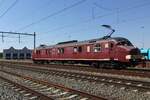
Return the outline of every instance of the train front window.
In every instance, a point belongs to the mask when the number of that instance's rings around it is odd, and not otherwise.
[[[131,42],[129,40],[125,39],[118,39],[120,40],[116,40],[118,41],[117,45],[129,46],[133,46]]]

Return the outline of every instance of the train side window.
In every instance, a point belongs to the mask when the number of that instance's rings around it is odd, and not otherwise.
[[[40,50],[37,50],[36,54],[39,55],[40,55],[41,51],[40,53]]]
[[[54,48],[50,49],[52,50],[51,53],[54,54],[56,53],[56,49]]]
[[[63,54],[64,52],[64,48],[58,48],[58,53],[59,53]]]
[[[80,45],[78,48],[78,52],[82,52],[82,47]]]
[[[48,49],[44,50],[46,51],[46,56],[48,53]]]
[[[105,48],[109,48],[109,44],[107,42],[105,45]]]
[[[60,53],[60,48],[58,48],[58,53]]]
[[[112,44],[111,42],[110,47],[113,48],[114,46],[113,42]]]
[[[100,52],[101,50],[101,45],[100,44],[96,44],[94,47],[94,52]]]
[[[80,52],[78,53],[82,52],[82,47],[80,46],[78,47],[74,47],[73,50],[74,53]]]
[[[64,48],[61,48],[61,53],[64,53]]]
[[[46,49],[46,55],[50,55],[51,54],[51,50],[50,49]]]
[[[73,50],[74,54],[75,53],[78,51],[77,47],[74,47]]]
[[[36,50],[36,54],[38,54],[38,50]]]
[[[87,52],[90,52],[90,46],[87,46]]]
[[[48,52],[49,56],[51,53],[51,49],[49,49]]]

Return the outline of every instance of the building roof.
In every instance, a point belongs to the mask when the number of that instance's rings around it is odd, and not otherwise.
[[[18,51],[18,50],[22,51],[23,49],[23,51],[32,50],[27,48],[28,47],[25,47],[21,49],[16,49],[13,47],[8,48],[10,49],[3,49],[3,51],[8,51],[6,50],[13,51]]]

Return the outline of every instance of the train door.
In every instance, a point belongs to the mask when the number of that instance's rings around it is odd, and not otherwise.
[[[116,52],[114,43],[112,42],[110,42],[109,45],[109,59],[111,60],[115,60],[115,56]]]
[[[92,58],[91,51],[91,45],[86,45],[86,49],[84,50],[86,50],[85,55],[84,54],[85,59],[91,59]]]
[[[51,56],[53,60],[56,58],[56,52],[55,48],[52,48],[51,51]]]

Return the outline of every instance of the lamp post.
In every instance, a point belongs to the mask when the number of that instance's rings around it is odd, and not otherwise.
[[[142,33],[142,48],[144,48],[144,33]],[[144,26],[142,26],[141,29],[144,29]]]

